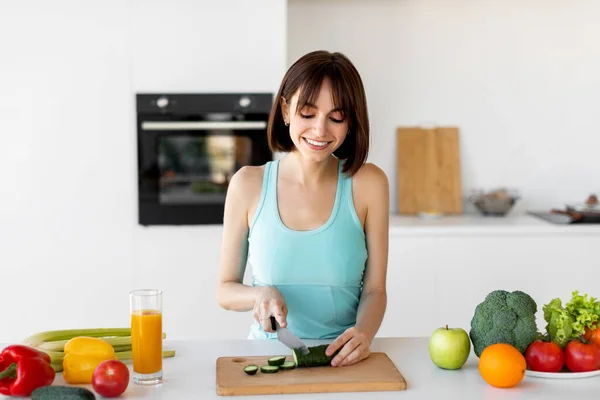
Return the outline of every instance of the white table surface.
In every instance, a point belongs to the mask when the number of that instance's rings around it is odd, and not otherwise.
[[[307,394],[269,395],[268,398],[283,398],[292,400],[325,399],[420,399],[424,400],[437,399],[484,399],[488,400],[537,399],[573,399],[596,398],[600,389],[600,376],[581,379],[555,380],[536,378],[527,376],[517,387],[509,389],[498,389],[487,384],[480,376],[477,369],[478,358],[473,354],[462,369],[454,371],[443,370],[435,366],[431,361],[428,354],[428,338],[376,338],[371,351],[384,352],[390,357],[407,381],[407,390],[398,392],[382,392]],[[216,358],[224,356],[241,356],[289,354],[288,350],[276,340],[256,341],[244,340],[201,341],[165,341],[165,348],[174,349],[178,352],[175,357],[164,361],[164,382],[160,385],[145,388],[131,383],[127,390],[120,398],[131,399],[214,399],[232,398],[263,399],[266,396],[246,396],[224,397],[216,395]],[[54,385],[64,384],[61,373],[57,375]],[[325,343],[316,341],[306,341],[310,345]],[[90,389],[92,385],[81,385]]]

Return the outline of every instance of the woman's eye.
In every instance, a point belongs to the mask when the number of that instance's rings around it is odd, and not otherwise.
[[[342,119],[330,118],[332,122],[340,124],[338,123],[341,123],[345,121]]]
[[[314,117],[314,115],[308,115],[300,114],[302,118],[309,119]]]

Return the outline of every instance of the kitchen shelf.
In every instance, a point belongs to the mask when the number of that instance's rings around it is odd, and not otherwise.
[[[600,224],[554,224],[528,214],[511,213],[503,217],[487,217],[476,214],[466,214],[458,216],[443,216],[438,219],[426,219],[415,216],[390,215],[390,236],[426,236],[449,235],[470,236],[489,235],[493,236],[512,235],[595,235],[600,236]]]

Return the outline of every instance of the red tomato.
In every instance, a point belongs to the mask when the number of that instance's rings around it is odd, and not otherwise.
[[[99,364],[94,371],[92,378],[92,385],[94,390],[103,397],[115,397],[120,395],[127,389],[129,382],[129,369],[124,363],[118,360],[108,360]]]
[[[594,325],[592,329],[588,328],[585,329],[584,339],[597,345],[598,346],[600,346],[600,326],[596,327]]]
[[[571,340],[567,345],[565,349],[565,359],[567,368],[572,372],[584,372],[596,370],[600,368],[600,348],[594,344],[587,344],[577,340]]]
[[[533,371],[548,372],[558,372],[562,370],[565,362],[565,355],[561,347],[557,344],[553,342],[546,342],[538,340],[528,346],[525,356],[528,367]]]

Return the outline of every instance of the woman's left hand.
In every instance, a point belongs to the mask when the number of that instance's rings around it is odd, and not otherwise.
[[[370,340],[366,334],[354,327],[348,329],[326,348],[326,355],[329,356],[335,353],[339,349],[341,348],[340,352],[332,359],[331,364],[333,366],[347,366],[361,361],[370,355]]]

